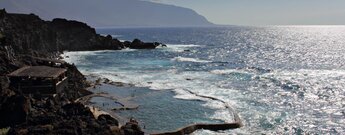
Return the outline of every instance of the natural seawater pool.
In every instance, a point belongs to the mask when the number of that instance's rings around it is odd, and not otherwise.
[[[171,91],[162,91],[152,90],[148,88],[142,87],[119,87],[107,84],[104,84],[100,86],[96,86],[92,91],[96,93],[102,92],[106,92],[110,95],[115,95],[119,97],[125,98],[129,98],[131,103],[139,105],[139,109],[129,110],[119,110],[115,111],[118,115],[126,119],[134,118],[138,120],[143,130],[150,133],[155,133],[171,131],[175,131],[176,129],[184,127],[191,124],[200,123],[223,123],[223,120],[209,119],[216,111],[208,108],[202,105],[205,104],[205,101],[197,100],[183,100],[174,98],[175,93]],[[91,104],[103,109],[112,109],[117,107],[121,107],[121,105],[113,100],[103,97],[94,97],[90,100]],[[164,123],[160,122],[164,120]]]
[[[343,134],[345,130],[345,37],[345,26],[280,26],[258,27],[245,27],[236,26],[221,28],[149,28],[127,29],[99,29],[97,33],[116,35],[122,40],[130,40],[137,38],[147,41],[156,41],[166,43],[169,47],[152,50],[131,50],[84,52],[70,52],[65,54],[71,57],[65,60],[74,64],[85,74],[96,74],[114,81],[134,84],[138,87],[144,87],[162,92],[168,95],[172,93],[171,98],[160,99],[164,103],[169,104],[165,99],[172,102],[189,104],[190,101],[196,101],[200,98],[186,91],[191,91],[198,94],[218,98],[227,102],[238,112],[244,123],[244,127],[239,129],[219,132],[199,131],[194,134],[325,134]],[[214,113],[206,113],[208,118],[214,120],[220,119],[224,121],[231,119],[228,111],[216,101],[203,100],[194,106],[214,110]],[[163,125],[176,124],[169,121],[158,121],[159,118],[149,117],[160,124],[152,129],[164,128]],[[162,112],[176,111],[174,109],[166,108]],[[154,102],[159,100],[151,99],[153,104],[160,105]],[[171,114],[179,117],[179,112]],[[141,113],[130,113],[137,115],[145,115]]]

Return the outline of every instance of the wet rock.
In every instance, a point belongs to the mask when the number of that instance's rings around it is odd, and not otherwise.
[[[121,129],[117,126],[110,126],[110,131],[115,135],[121,135],[122,133],[121,134]]]
[[[113,126],[119,126],[119,125],[118,121],[109,115],[104,114],[100,114],[102,115],[98,116],[97,120],[101,123]]]
[[[104,80],[103,83],[109,84],[111,81],[107,78],[102,79]]]
[[[158,42],[150,43],[145,43],[138,39],[134,39],[130,45],[129,48],[134,49],[155,49],[159,44]]]
[[[122,125],[121,130],[123,130],[124,134],[127,135],[144,135],[144,133],[139,126],[137,121],[133,119],[130,119],[130,122],[127,122],[123,127]]]
[[[271,69],[267,69],[259,67],[248,67],[245,69],[256,71],[254,72],[263,73],[268,73],[273,71]]]
[[[99,78],[95,81],[95,85],[100,85],[102,80],[103,79]]]
[[[131,42],[129,41],[124,41],[123,43],[124,47],[129,48],[131,44]]]
[[[125,86],[125,84],[121,82],[112,82],[109,84],[116,86],[121,87]]]

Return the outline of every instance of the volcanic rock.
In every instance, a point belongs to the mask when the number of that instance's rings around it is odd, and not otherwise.
[[[138,39],[134,39],[130,45],[129,48],[134,49],[154,49],[159,45],[161,44],[157,42],[151,43],[145,43]]]

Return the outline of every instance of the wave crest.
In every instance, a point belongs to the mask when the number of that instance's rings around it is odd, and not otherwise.
[[[189,62],[204,63],[209,63],[213,61],[211,61],[198,59],[196,58],[192,58],[177,56],[179,57],[176,57],[172,59],[174,61],[185,62]]]

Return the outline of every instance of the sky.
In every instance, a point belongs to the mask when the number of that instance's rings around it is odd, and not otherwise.
[[[204,16],[211,22],[216,24],[235,25],[345,25],[345,0],[149,0],[155,2],[179,6],[193,9],[198,13]]]

